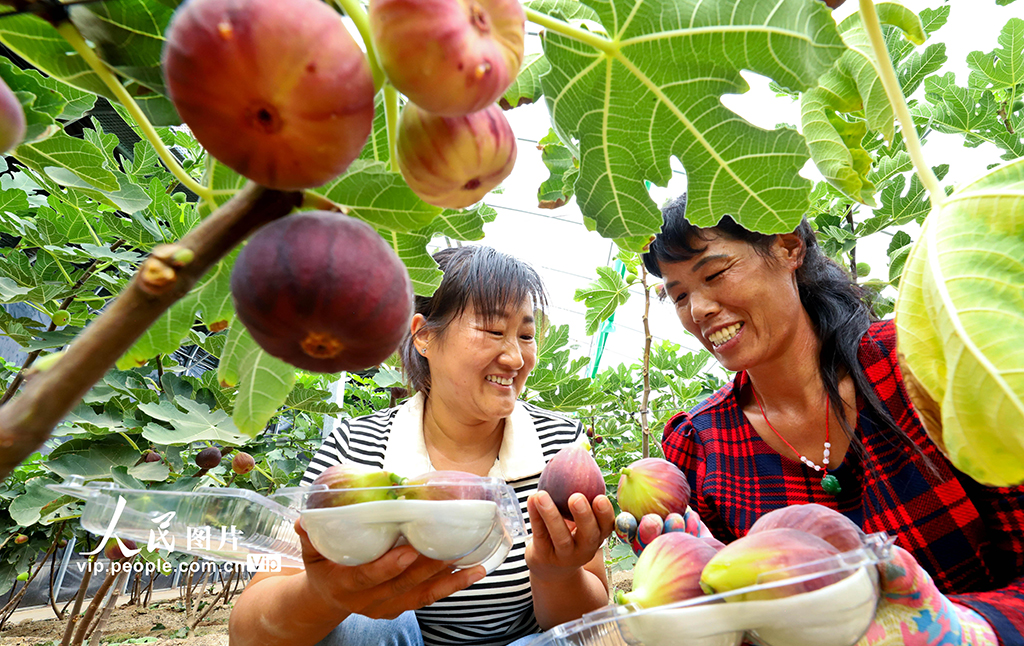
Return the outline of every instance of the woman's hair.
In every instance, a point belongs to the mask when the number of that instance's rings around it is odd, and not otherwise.
[[[858,355],[861,340],[871,323],[878,319],[871,310],[870,293],[855,284],[848,273],[822,251],[813,228],[805,217],[794,231],[803,240],[805,247],[803,262],[796,272],[799,297],[813,324],[820,342],[819,370],[833,410],[844,410],[838,387],[844,371],[852,377],[858,394],[862,397],[875,418],[891,430],[917,453],[923,455],[920,449],[895,422],[879,400],[859,361]],[[649,272],[661,278],[661,264],[690,260],[705,249],[699,242],[709,240],[709,233],[716,233],[727,239],[747,242],[761,256],[772,262],[771,246],[777,236],[749,231],[738,224],[728,215],[723,216],[717,225],[706,229],[694,226],[685,219],[686,195],[682,194],[663,209],[663,227],[642,258]],[[844,418],[840,416],[843,429],[858,455],[864,456],[864,447]]]
[[[415,296],[415,312],[422,315],[426,321],[416,334],[434,333],[437,338],[442,338],[450,324],[468,309],[472,309],[486,320],[496,318],[516,309],[528,299],[537,314],[538,328],[543,322],[543,313],[547,306],[546,294],[541,279],[535,270],[527,264],[513,257],[486,246],[465,246],[442,249],[432,256],[444,274],[439,287],[431,297]],[[415,348],[413,334],[408,334],[402,343],[399,350],[407,382],[417,391],[429,392],[430,386],[429,362]]]

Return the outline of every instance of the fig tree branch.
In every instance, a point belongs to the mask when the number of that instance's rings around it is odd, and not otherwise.
[[[369,20],[366,12],[358,0],[334,0],[335,4],[352,20],[359,33],[364,44],[373,79],[375,92],[380,90],[385,82],[385,75],[377,59],[371,35]]]
[[[143,333],[175,302],[187,294],[201,276],[240,242],[260,226],[287,214],[302,202],[303,193],[275,191],[251,183],[175,244],[157,246],[142,264],[131,282],[71,344],[55,364],[36,374],[19,395],[0,409],[0,481],[49,438],[51,431]]]
[[[129,93],[93,50],[85,41],[75,25],[69,21],[65,21],[56,26],[57,30],[107,86],[130,114],[169,171],[186,187],[205,201],[214,203],[209,188],[200,184],[185,171],[162,141],[155,129]]]
[[[938,179],[926,162],[918,134],[888,53],[873,0],[859,0],[860,15],[879,65],[878,72],[888,99],[893,108],[900,123],[906,146],[920,180],[929,193],[930,201],[933,208],[940,206],[946,197]]]
[[[578,28],[548,15],[530,8],[524,7],[528,20],[549,30],[589,45],[595,49],[612,56],[618,53],[618,45],[602,35]]]
[[[647,419],[650,393],[650,353],[652,341],[652,337],[649,325],[650,290],[647,281],[646,267],[641,261],[640,266],[641,283],[644,290],[644,310],[642,318],[645,336],[645,340],[642,369],[643,381],[643,392],[640,416],[642,435],[642,457],[646,458],[650,456],[649,440],[650,432],[648,418]]]

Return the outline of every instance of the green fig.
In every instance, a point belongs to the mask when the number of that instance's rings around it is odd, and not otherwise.
[[[335,507],[374,501],[393,499],[397,498],[395,485],[402,479],[387,471],[366,466],[350,464],[342,464],[329,467],[314,480],[313,485],[326,485],[330,491],[317,491],[310,494],[306,505],[309,509],[329,507]]]
[[[704,592],[700,583],[701,573],[705,566],[717,553],[716,549],[701,539],[682,532],[674,532],[658,536],[645,548],[634,566],[632,590],[627,593],[617,592],[615,600],[618,604],[635,603],[645,609],[702,596]]]
[[[701,586],[707,594],[729,592],[757,584],[769,583],[787,578],[786,570],[833,557],[840,553],[837,549],[819,537],[795,529],[774,529],[761,532],[748,534],[724,547],[705,566],[700,578]],[[833,573],[789,585],[774,586],[729,597],[728,601],[751,600],[767,600],[789,596],[822,588],[843,578],[843,573]],[[814,571],[800,570],[799,575],[809,574]],[[777,576],[769,574],[781,570]]]
[[[479,476],[461,471],[443,470],[424,473],[404,481],[400,496],[407,499],[428,500],[486,500],[490,498],[488,491],[483,485],[484,479]]]
[[[661,458],[647,458],[636,461],[622,469],[617,491],[618,502],[621,508],[639,518],[651,513],[657,514],[663,518],[672,512],[684,515],[690,499],[690,486],[685,476],[675,465]]]

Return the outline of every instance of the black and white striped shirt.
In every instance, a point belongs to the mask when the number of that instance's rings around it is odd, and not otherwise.
[[[416,612],[425,646],[449,645],[503,646],[529,634],[540,632],[534,613],[528,570],[525,560],[525,540],[515,541],[504,563],[475,584]],[[336,420],[335,427],[312,460],[303,477],[302,484],[308,485],[328,467],[340,463],[357,463],[385,469],[407,478],[432,470],[422,431],[423,397],[418,394],[399,407],[350,420]],[[529,532],[530,525],[526,504],[527,498],[536,491],[540,473],[547,462],[562,448],[584,439],[580,423],[524,402],[517,402],[514,412],[506,421],[502,446],[489,476],[501,478],[514,488]]]

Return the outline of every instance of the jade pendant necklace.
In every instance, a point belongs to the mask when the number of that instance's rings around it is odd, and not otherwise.
[[[821,486],[826,493],[835,496],[842,492],[839,481],[835,476],[828,473],[828,468],[831,448],[829,422],[830,401],[826,396],[826,435],[823,450],[822,464],[817,464],[797,451],[774,427],[767,418],[764,408],[752,384],[751,388],[763,418],[768,426],[786,446],[796,454],[801,462],[817,471],[822,473]]]

